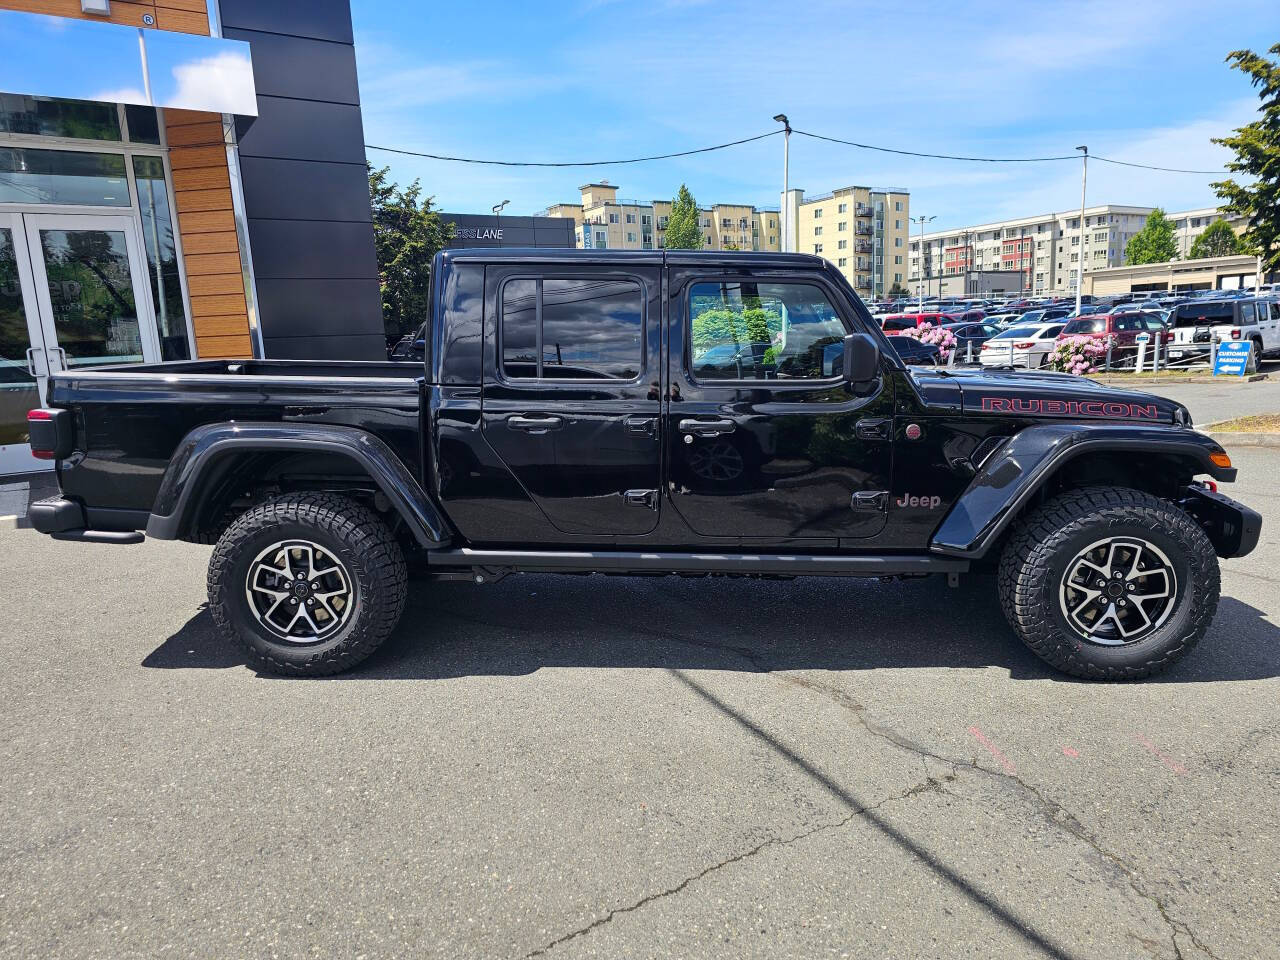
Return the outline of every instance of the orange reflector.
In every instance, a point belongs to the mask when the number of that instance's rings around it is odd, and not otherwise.
[[[1219,453],[1211,453],[1210,460],[1216,465],[1225,468],[1230,468],[1232,465],[1229,455],[1224,452]]]

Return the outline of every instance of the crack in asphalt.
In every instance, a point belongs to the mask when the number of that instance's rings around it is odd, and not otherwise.
[[[976,756],[966,763],[933,752],[888,728],[867,720],[864,706],[851,698],[842,690],[809,678],[783,674],[769,674],[775,679],[819,693],[851,712],[867,732],[899,748],[948,765],[955,774],[962,768],[975,770],[999,781],[1012,782],[1034,798],[1039,812],[1050,823],[1084,843],[1099,856],[1118,870],[1135,893],[1152,904],[1170,931],[1170,937],[1176,959],[1183,960],[1184,955],[1177,941],[1177,933],[1183,934],[1202,952],[1215,960],[1221,960],[1186,923],[1172,916],[1165,901],[1146,888],[1137,870],[1119,855],[1105,848],[1069,810],[1015,773],[990,769],[979,764]]]
[[[859,808],[838,821],[822,824],[788,837],[771,837],[751,848],[707,867],[664,890],[650,894],[631,904],[613,909],[585,925],[569,932],[525,954],[524,960],[544,955],[570,941],[586,935],[611,922],[618,916],[637,911],[652,903],[678,894],[696,882],[727,867],[743,862],[772,847],[787,846],[821,833],[837,830],[889,803],[903,800],[925,793],[942,791],[945,778],[930,777],[899,793],[888,796],[873,804]]]

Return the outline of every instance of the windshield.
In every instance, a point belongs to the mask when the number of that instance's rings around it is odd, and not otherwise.
[[[1067,334],[1076,334],[1099,333],[1105,331],[1105,320],[1101,319],[1081,318],[1073,320],[1065,326],[1063,332]]]
[[[1229,302],[1210,302],[1201,304],[1181,304],[1176,309],[1176,317],[1174,326],[1181,327],[1208,326],[1226,324],[1231,324],[1234,319],[1234,304]]]

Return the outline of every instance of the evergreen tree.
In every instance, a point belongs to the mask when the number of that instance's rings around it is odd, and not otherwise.
[[[699,213],[696,202],[686,185],[682,184],[673,203],[666,230],[665,245],[666,249],[703,249],[704,245],[703,233],[699,223]]]
[[[1125,261],[1127,265],[1136,265],[1167,262],[1176,259],[1177,253],[1174,223],[1166,217],[1162,208],[1156,208],[1149,215],[1143,229],[1131,237],[1125,248]],[[1082,249],[1081,256],[1083,262],[1084,251]]]

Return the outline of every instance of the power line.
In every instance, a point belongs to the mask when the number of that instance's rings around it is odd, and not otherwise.
[[[1224,170],[1199,170],[1180,168],[1174,168],[1122,161],[1093,154],[1089,154],[1090,158],[1104,162],[1137,168],[1176,173],[1195,174],[1222,176],[1226,174]]]
[[[716,151],[782,134],[783,130],[776,130],[762,134],[712,146],[671,153],[627,159],[565,162],[542,162],[497,160],[468,158],[366,144],[366,149],[454,162],[513,167],[551,167],[556,168],[615,165],[636,163],[681,157]]]
[[[1025,163],[1058,161],[1079,159],[1079,154],[1041,157],[1007,158],[977,157],[928,153],[867,144],[813,133],[793,128],[793,133],[812,138],[874,151],[927,158],[988,163]]]

